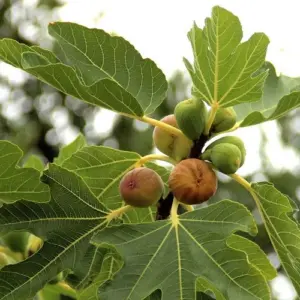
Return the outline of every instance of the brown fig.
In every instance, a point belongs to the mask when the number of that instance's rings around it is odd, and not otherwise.
[[[188,156],[191,148],[193,144],[193,142],[183,135],[181,136],[177,136],[168,132],[161,128],[156,126],[153,132],[153,139],[154,143],[158,150],[176,160],[180,160],[183,158],[189,157]],[[167,116],[160,120],[160,121],[172,126],[178,128],[178,125],[174,114],[172,114]]]
[[[121,195],[124,201],[129,205],[137,207],[147,207],[152,205],[156,203],[164,193],[164,186],[163,182],[161,178],[154,170],[144,167],[140,167],[132,170],[125,175],[120,182],[119,189]]]
[[[215,173],[212,169],[209,163],[203,161],[198,159],[191,158],[182,161],[175,166],[170,175],[169,180],[169,187],[173,194],[176,199],[181,202],[187,204],[191,205],[195,204],[199,204],[206,201],[216,193],[217,187],[217,178]]]

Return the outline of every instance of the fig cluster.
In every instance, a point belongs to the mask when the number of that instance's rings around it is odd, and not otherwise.
[[[236,123],[236,113],[232,107],[224,108],[219,108],[216,113],[213,121],[208,121],[208,111],[204,102],[200,99],[191,98],[183,101],[177,104],[174,110],[174,113],[164,117],[160,121],[170,126],[156,126],[153,132],[153,140],[154,144],[158,150],[173,159],[176,163],[170,174],[168,181],[168,186],[174,197],[182,203],[190,205],[199,204],[206,201],[212,197],[216,192],[218,184],[217,177],[214,169],[226,174],[233,174],[242,166],[245,160],[246,151],[243,141],[237,137],[233,136],[226,136],[218,139],[206,146],[205,143],[214,135],[231,129]],[[164,183],[160,176],[152,169],[145,167],[137,167],[127,173],[120,182],[119,189],[122,198],[126,204],[137,207],[147,207],[155,204],[164,196]],[[181,130],[183,134],[179,135],[172,134],[171,126]],[[208,135],[205,128],[209,122],[211,125]],[[196,158],[195,152],[191,152],[196,148]],[[201,149],[197,148],[200,143]],[[204,151],[201,150],[205,147]]]

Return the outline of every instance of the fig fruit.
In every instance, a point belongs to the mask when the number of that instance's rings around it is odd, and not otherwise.
[[[215,146],[222,143],[227,143],[232,144],[238,147],[241,152],[241,161],[240,165],[241,167],[244,163],[246,155],[246,151],[244,143],[239,137],[233,136],[226,136],[219,139],[218,139],[209,145],[206,149],[207,150],[211,149]]]
[[[31,233],[18,231],[12,231],[14,232],[10,232],[3,236],[2,238],[6,246],[10,248],[12,251],[17,252],[26,253],[27,249],[28,242],[30,234]]]
[[[215,133],[222,132],[230,129],[235,125],[236,121],[236,114],[233,108],[231,107],[227,107],[229,108],[219,108],[217,111],[214,121],[213,120],[211,131]]]
[[[176,199],[181,202],[188,205],[199,204],[206,201],[216,193],[217,187],[217,178],[215,173],[211,167],[209,163],[195,158],[191,158],[189,159],[183,160],[176,165],[172,171],[169,178],[169,187],[173,194]]]
[[[161,178],[154,170],[144,167],[140,167],[132,170],[125,175],[120,182],[119,189],[121,195],[124,201],[129,205],[137,207],[147,207],[152,205],[156,203],[160,199],[164,192],[164,184]]]
[[[158,150],[176,160],[180,160],[184,158],[188,157],[191,148],[194,143],[185,136],[177,136],[168,132],[161,128],[156,126],[153,132],[153,139],[154,143]],[[161,119],[161,122],[163,122],[174,127],[178,128],[177,122],[175,116],[172,114]]]
[[[216,145],[210,149],[206,150],[202,155],[201,158],[207,160],[211,161],[216,168],[220,171],[225,174],[233,174],[240,168],[241,162],[241,152],[238,147],[232,144],[228,143],[222,143]]]
[[[202,133],[204,129],[206,121],[206,108],[204,103],[202,100],[193,98],[193,99],[184,100],[176,105],[174,112],[178,126],[185,135],[192,140],[198,139]]]

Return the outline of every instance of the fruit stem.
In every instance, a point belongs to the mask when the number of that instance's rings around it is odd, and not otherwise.
[[[191,205],[189,205],[181,203],[180,205],[184,207],[183,208],[189,212],[194,211],[194,207]]]
[[[172,223],[174,227],[177,227],[179,223],[179,221],[178,214],[177,214],[179,203],[178,201],[174,196],[172,205],[171,210],[171,215],[170,213]]]
[[[254,190],[252,188],[250,183],[242,177],[236,174],[230,174],[232,175],[227,175],[229,176],[241,185],[250,193],[254,200],[262,218],[265,221],[263,212],[262,212],[259,199],[256,194]]]
[[[65,282],[63,280],[62,282],[58,282],[57,285],[58,286],[63,289],[69,292],[70,293],[74,294],[75,297],[76,295],[76,291],[70,286]]]
[[[123,206],[115,210],[113,210],[106,216],[106,220],[108,223],[112,221],[114,219],[118,218],[123,214],[132,209],[133,207],[129,205],[125,205],[127,206]]]
[[[175,135],[176,136],[184,136],[184,135],[181,130],[170,125],[155,119],[148,117],[145,116],[137,118],[139,120],[145,122],[154,126],[160,127],[162,129],[170,133]]]
[[[168,162],[173,165],[175,165],[178,163],[175,160],[168,156],[156,154],[152,154],[144,156],[141,159],[136,162],[135,167],[136,168],[140,167],[144,164],[149,161],[155,160],[159,160]]]
[[[209,134],[209,132],[215,118],[217,111],[219,108],[219,103],[217,102],[213,102],[211,106],[211,108],[206,126],[204,131],[204,135],[208,136]]]

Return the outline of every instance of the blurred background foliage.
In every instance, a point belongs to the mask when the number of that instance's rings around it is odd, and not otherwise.
[[[24,160],[31,154],[36,154],[42,158],[44,162],[52,162],[57,155],[60,147],[72,141],[80,132],[85,135],[89,144],[104,145],[125,150],[135,151],[144,156],[154,150],[151,137],[153,128],[139,122],[87,104],[62,93],[26,74],[0,62],[0,139],[7,139],[17,144],[25,153]],[[23,1],[19,0],[0,0],[0,38],[8,37],[29,45],[37,44],[49,48],[54,47],[47,33],[47,23],[57,19],[57,14],[64,1],[49,0]],[[299,181],[300,177],[299,166],[290,171],[286,170],[280,171],[270,167],[268,163],[268,156],[265,151],[266,141],[266,133],[261,129],[260,156],[263,157],[260,172],[246,176],[249,181],[265,180],[273,182],[278,189],[289,196],[298,204],[300,199],[300,188]],[[169,80],[169,89],[166,100],[159,108],[153,117],[159,119],[166,115],[171,114],[176,104],[189,96],[190,82],[186,75],[177,70]],[[299,154],[300,144],[300,111],[295,111],[278,121],[280,139],[283,144]],[[254,204],[246,191],[234,182],[221,177],[218,192],[211,202],[226,198],[242,202],[258,216],[255,211]],[[264,229],[262,225],[259,234],[253,238],[267,252],[279,271],[283,272]],[[16,261],[20,259],[19,253],[26,249],[18,242],[16,246],[13,241],[23,239],[26,245],[29,236],[13,233],[6,242],[12,252],[10,262]],[[45,300],[71,299],[71,293],[61,286],[46,287],[43,296]],[[25,250],[34,253],[40,245],[38,240],[32,242],[33,248]],[[111,118],[111,123],[100,121],[104,119]],[[3,260],[0,255],[0,267]],[[299,219],[296,213],[295,218]]]

